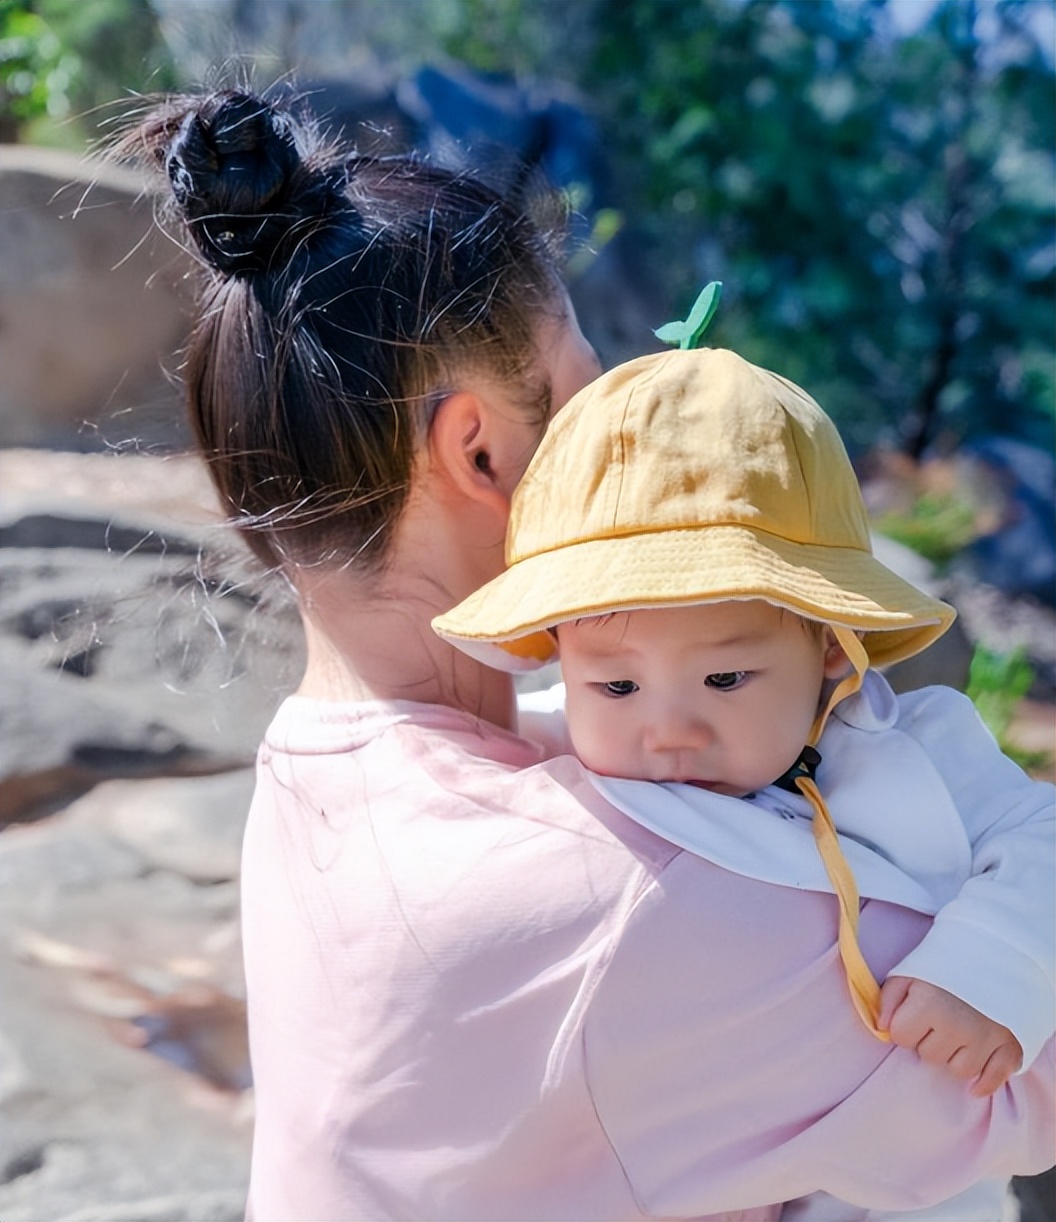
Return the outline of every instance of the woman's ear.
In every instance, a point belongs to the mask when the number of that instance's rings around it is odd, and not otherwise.
[[[463,492],[493,504],[501,504],[503,514],[507,513],[515,489],[538,446],[543,430],[540,418],[482,378],[479,383],[470,383],[443,399],[435,412],[429,436],[430,456]]]
[[[465,496],[504,515],[509,513],[509,495],[496,475],[491,422],[493,414],[479,395],[471,391],[457,391],[445,397],[437,408],[429,431],[428,448],[431,463],[452,487]]]

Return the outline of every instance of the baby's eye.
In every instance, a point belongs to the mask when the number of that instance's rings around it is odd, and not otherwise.
[[[637,684],[630,680],[618,680],[606,682],[602,686],[603,691],[608,695],[614,697],[621,697],[629,695],[639,690]]]
[[[744,671],[736,671],[734,672],[722,672],[708,675],[705,680],[705,685],[721,691],[728,691],[736,689],[744,682],[749,672]]]

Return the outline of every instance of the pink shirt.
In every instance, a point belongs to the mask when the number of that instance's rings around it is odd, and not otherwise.
[[[871,1208],[912,1209],[954,1194],[984,1175],[1031,1174],[1050,1166],[1053,1146],[1053,1045],[992,1099],[974,1100],[960,1083],[869,1037],[853,1015],[835,949],[834,897],[747,879],[674,847],[607,806],[570,756],[542,763],[534,745],[450,709],[412,704],[330,704],[293,698],[280,709],[262,748],[243,864],[244,941],[257,1112],[249,1213],[258,1222],[562,1220],[777,1218],[769,1205],[820,1189]],[[929,920],[906,909],[873,900],[862,913],[862,948],[880,977],[921,939]]]

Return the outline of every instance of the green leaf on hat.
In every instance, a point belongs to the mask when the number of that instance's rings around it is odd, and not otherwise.
[[[698,296],[686,320],[669,322],[653,332],[657,338],[666,343],[677,344],[680,349],[691,349],[697,347],[718,308],[722,290],[722,282],[712,281],[707,284]]]

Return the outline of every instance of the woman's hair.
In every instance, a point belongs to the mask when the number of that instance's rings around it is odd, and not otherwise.
[[[117,153],[159,165],[169,178],[172,211],[192,237],[203,272],[197,321],[187,347],[184,374],[191,421],[218,490],[256,554],[268,565],[355,562],[367,571],[382,567],[433,409],[467,369],[489,373],[545,420],[549,389],[534,370],[539,324],[562,313],[559,267],[561,225],[543,226],[475,178],[447,171],[412,156],[362,156],[323,142],[312,122],[258,96],[227,91],[165,100],[121,139]]]

